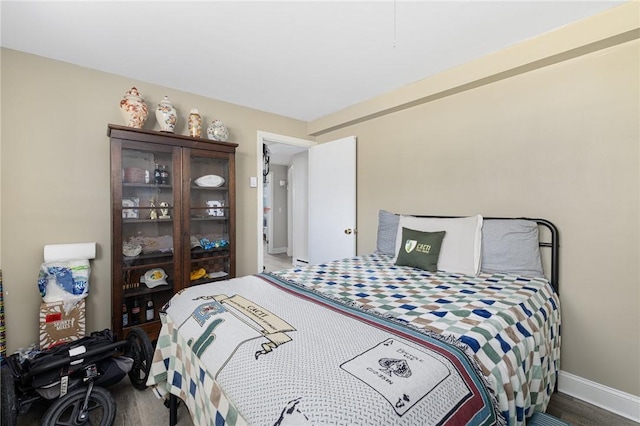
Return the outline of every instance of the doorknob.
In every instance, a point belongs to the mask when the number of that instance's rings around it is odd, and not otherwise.
[[[353,230],[350,228],[348,228],[344,230],[344,233],[349,235],[353,233],[355,234],[358,231],[354,229]]]

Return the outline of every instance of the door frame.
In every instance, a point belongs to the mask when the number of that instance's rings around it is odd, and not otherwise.
[[[257,130],[257,143],[256,147],[257,157],[257,171],[258,175],[257,196],[257,255],[256,272],[262,272],[264,267],[263,229],[263,159],[262,155],[264,143],[268,142],[299,146],[309,148],[318,144],[314,141]]]

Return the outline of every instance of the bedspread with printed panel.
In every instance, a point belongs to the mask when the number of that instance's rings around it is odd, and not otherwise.
[[[431,272],[395,265],[389,255],[372,254],[301,268],[279,271],[276,276],[285,280],[303,284],[316,291],[347,303],[391,317],[421,329],[430,330],[445,336],[450,336],[467,345],[472,351],[498,399],[500,411],[510,424],[522,424],[533,412],[545,410],[554,389],[559,368],[560,346],[560,316],[558,295],[545,279],[536,279],[499,274],[471,276],[441,272]]]
[[[337,301],[334,297],[271,275],[261,274],[192,287],[177,293],[163,309],[162,317],[163,325],[157,344],[148,383],[163,397],[169,392],[184,400],[196,425],[230,424],[283,425],[332,424],[368,425],[377,424],[415,425],[473,424],[478,425],[504,424],[495,399],[467,347],[430,331],[406,325],[401,321]]]

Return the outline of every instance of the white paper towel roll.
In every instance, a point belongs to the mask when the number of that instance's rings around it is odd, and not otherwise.
[[[44,261],[49,262],[57,260],[70,259],[95,259],[96,251],[96,242],[91,242],[87,243],[57,244],[44,246]]]

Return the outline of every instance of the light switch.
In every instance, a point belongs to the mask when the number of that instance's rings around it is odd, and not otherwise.
[[[250,177],[250,187],[255,188],[256,188],[258,184],[257,177]]]

